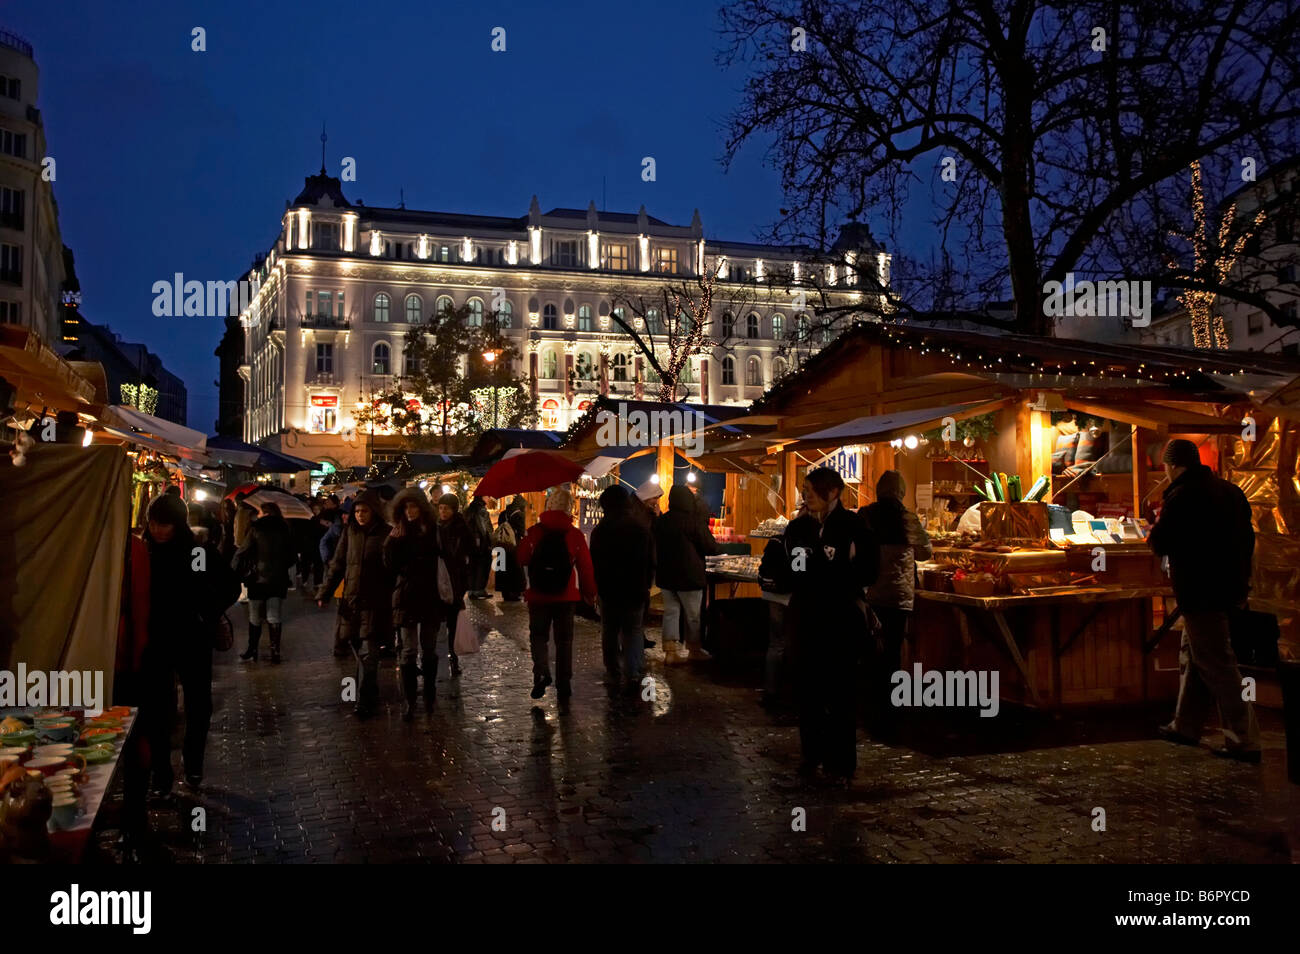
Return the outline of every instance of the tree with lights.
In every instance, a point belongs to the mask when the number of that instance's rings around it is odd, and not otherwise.
[[[1010,293],[1015,331],[1043,335],[1053,330],[1043,308],[1044,285],[1076,272],[1082,277],[1151,280],[1155,288],[1204,287],[1204,278],[1169,270],[1166,225],[1186,203],[1181,174],[1192,161],[1214,159],[1248,176],[1247,158],[1294,154],[1294,122],[1300,114],[1300,21],[1291,5],[1259,0],[1190,0],[1167,4],[1120,0],[1085,3],[1051,0],[736,0],[723,6],[724,64],[749,69],[740,106],[731,117],[726,154],[733,157],[748,140],[769,144],[771,164],[781,172],[785,204],[771,230],[774,240],[826,250],[835,227],[871,215],[886,223],[894,247],[905,222],[915,219],[909,190],[920,184],[933,204],[939,263],[958,259],[947,281],[928,281],[923,256],[913,260],[915,274],[895,276],[903,312],[977,311]],[[1219,283],[1218,294],[1258,306],[1277,324],[1296,325],[1298,320],[1252,289]],[[902,286],[914,278],[930,300]],[[839,267],[860,270],[867,262],[845,260]]]
[[[1204,287],[1186,289],[1176,296],[1189,314],[1194,347],[1226,349],[1231,345],[1223,316],[1213,311],[1220,293],[1212,289],[1225,281],[1236,266],[1246,246],[1258,232],[1265,219],[1263,208],[1257,212],[1251,224],[1234,237],[1233,232],[1236,225],[1236,203],[1231,204],[1223,215],[1216,239],[1209,236],[1200,161],[1191,162],[1191,204],[1193,224],[1191,232],[1180,236],[1192,244],[1194,258],[1193,273],[1204,278]],[[1176,261],[1170,260],[1169,265],[1173,270],[1179,267]]]

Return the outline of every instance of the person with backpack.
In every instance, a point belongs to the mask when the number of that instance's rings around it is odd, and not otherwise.
[[[524,594],[529,613],[530,643],[533,664],[534,684],[530,697],[540,699],[552,681],[549,640],[553,633],[555,644],[557,697],[562,702],[571,697],[573,632],[575,608],[578,601],[593,604],[597,595],[591,556],[582,533],[574,524],[570,514],[572,499],[568,489],[556,488],[547,497],[545,514],[526,533],[518,548],[518,561],[528,569],[528,586]]]
[[[603,659],[607,674],[615,683],[622,677],[625,691],[633,692],[640,683],[644,652],[643,618],[648,590],[654,578],[655,557],[653,536],[647,524],[635,515],[630,496],[622,486],[613,485],[603,491],[598,499],[604,515],[592,532],[590,547],[600,605]]]
[[[720,548],[707,527],[707,517],[703,517],[695,496],[686,485],[676,484],[669,490],[669,510],[657,517],[653,531],[657,559],[656,576],[663,598],[663,621],[662,628],[665,662],[670,664],[711,659],[700,643],[700,618],[706,576],[704,556],[720,553]]]

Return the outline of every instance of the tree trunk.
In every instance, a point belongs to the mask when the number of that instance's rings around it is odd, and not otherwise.
[[[1050,323],[1043,313],[1041,279],[1037,258],[1030,207],[1030,197],[1033,191],[1032,174],[1032,104],[1029,97],[1034,81],[1033,71],[1019,58],[1006,67],[1006,122],[1004,126],[1000,194],[1002,203],[1004,239],[1008,250],[1016,329],[1023,334],[1046,335],[1051,333]]]

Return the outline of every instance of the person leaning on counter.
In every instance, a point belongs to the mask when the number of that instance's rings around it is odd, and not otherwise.
[[[1162,457],[1169,484],[1163,494],[1163,507],[1147,541],[1156,554],[1168,558],[1171,583],[1184,620],[1180,659],[1180,688],[1173,722],[1158,728],[1161,737],[1177,744],[1199,746],[1202,729],[1211,708],[1217,704],[1225,740],[1224,747],[1213,750],[1216,755],[1252,763],[1260,762],[1260,736],[1253,705],[1242,699],[1242,680],[1230,639],[1229,613],[1245,605],[1249,589],[1255,539],[1248,500],[1237,486],[1214,475],[1200,460],[1197,448],[1190,440],[1170,440]]]

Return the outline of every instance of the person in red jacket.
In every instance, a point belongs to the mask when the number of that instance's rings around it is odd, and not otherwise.
[[[517,549],[518,562],[528,569],[528,584],[524,596],[529,609],[530,646],[533,663],[534,681],[531,697],[539,700],[552,681],[548,640],[553,630],[556,647],[557,696],[562,702],[571,696],[572,648],[575,607],[578,602],[594,603],[596,594],[594,571],[586,540],[569,515],[573,499],[567,489],[557,488],[547,498],[546,509],[538,523],[530,527]]]

